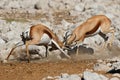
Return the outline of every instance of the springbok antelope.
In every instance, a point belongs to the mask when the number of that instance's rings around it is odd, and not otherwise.
[[[71,57],[65,52],[64,52],[62,48],[64,47],[63,42],[61,42],[55,34],[47,27],[41,24],[36,24],[38,25],[35,25],[31,27],[27,31],[23,32],[22,31],[21,39],[22,37],[22,41],[21,41],[14,46],[7,57],[6,59],[7,61],[15,48],[21,46],[25,44],[26,46],[27,55],[28,59],[28,63],[30,60],[30,55],[28,50],[28,46],[31,45],[44,45],[46,48],[46,58],[47,56],[47,52],[48,46],[52,46],[52,48],[57,49],[58,49],[63,53],[69,58]]]
[[[111,22],[109,18],[103,15],[97,15],[92,17],[88,19],[87,20],[87,21],[83,23],[74,29],[71,34],[68,35],[67,33],[65,38],[66,40],[65,41],[65,45],[68,47],[74,43],[76,43],[77,47],[76,55],[77,53],[78,55],[78,50],[79,44],[83,42],[85,38],[89,36],[90,38],[90,36],[94,36],[94,35],[102,33],[103,34],[106,36],[107,33],[112,33],[112,36],[110,37],[112,37],[109,42],[110,45],[110,47],[114,39],[114,28],[110,27],[111,26]],[[105,44],[104,47],[106,44],[105,42]]]

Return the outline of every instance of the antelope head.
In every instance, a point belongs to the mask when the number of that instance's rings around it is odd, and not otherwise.
[[[20,36],[22,40],[24,43],[25,45],[25,42],[32,39],[31,36],[30,38],[28,34],[30,33],[26,32],[22,32],[22,34]]]
[[[64,39],[63,42],[65,46],[66,49],[72,49],[72,47],[75,47],[77,43],[75,42],[71,44],[68,44],[68,38],[72,36],[72,33],[69,31],[68,31],[64,34],[66,35],[62,38]],[[76,37],[77,36],[74,36],[74,40]]]

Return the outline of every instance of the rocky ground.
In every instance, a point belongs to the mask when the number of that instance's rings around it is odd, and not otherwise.
[[[120,52],[119,54],[120,48],[120,29],[119,24],[120,18],[119,13],[120,15],[120,1],[118,0],[43,0],[10,0],[12,1],[6,0],[1,0],[0,3],[0,61],[2,62],[6,57],[14,45],[21,40],[20,35],[21,33],[33,25],[38,24],[43,24],[50,28],[55,33],[56,33],[60,40],[63,40],[63,37],[66,31],[71,31],[80,24],[92,16],[97,15],[106,15],[112,22],[111,27],[115,27],[115,38],[113,44],[114,45],[110,48],[103,49],[102,47],[104,43],[104,39],[98,35],[91,37],[85,39],[83,43],[88,45],[80,46],[79,49],[79,55],[76,56],[75,53],[76,49],[69,51],[69,55],[71,56],[71,59],[67,59],[61,54],[59,50],[54,51],[50,52],[49,56],[47,58],[43,58],[45,55],[45,49],[43,46],[39,46],[39,47],[34,45],[29,47],[29,48],[31,55],[31,63],[26,63],[25,55],[26,51],[24,46],[18,48],[14,50],[14,55],[11,55],[9,62],[7,64],[3,63],[0,63],[0,79],[5,80],[39,80],[120,80]],[[42,56],[38,56],[39,53]],[[111,36],[110,34],[107,36]]]

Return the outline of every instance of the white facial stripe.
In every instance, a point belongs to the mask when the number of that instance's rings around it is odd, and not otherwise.
[[[29,37],[30,32],[30,28],[28,29],[24,32],[24,36],[25,38],[29,38],[30,36]]]

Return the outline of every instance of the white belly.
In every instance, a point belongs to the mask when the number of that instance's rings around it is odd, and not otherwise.
[[[51,39],[47,34],[43,34],[42,38],[41,36],[40,44],[49,44],[51,40]]]
[[[101,28],[99,27],[96,32],[95,32],[92,34],[87,35],[86,37],[88,37],[96,35],[101,31]]]
[[[100,26],[95,33],[92,34],[94,35],[98,34],[101,30]]]

